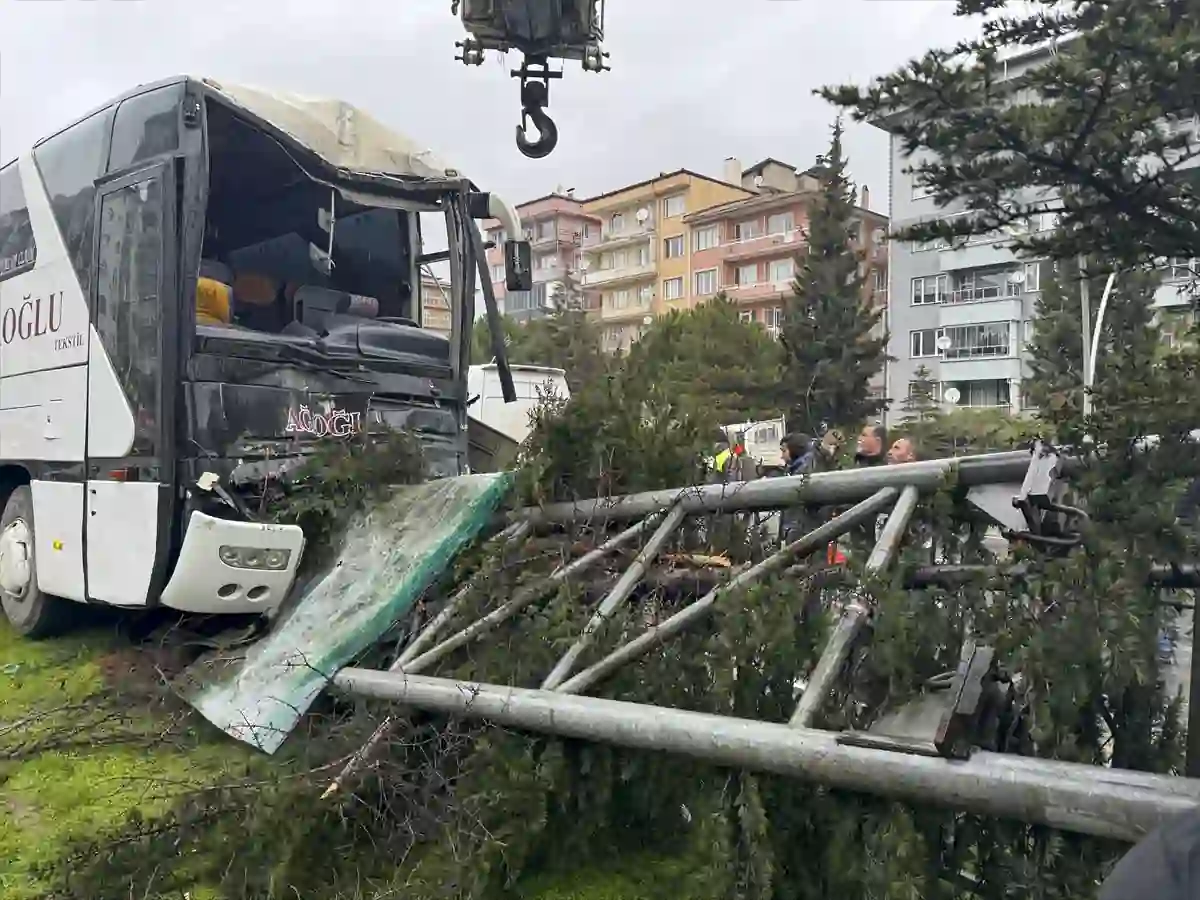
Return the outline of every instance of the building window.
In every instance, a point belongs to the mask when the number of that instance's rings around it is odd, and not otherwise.
[[[920,181],[920,176],[913,172],[912,179],[911,200],[916,201],[926,199],[932,195],[932,190],[926,186]]]
[[[554,268],[558,263],[558,259],[556,255],[552,254],[541,254],[534,257],[534,268],[537,270],[544,270]]]
[[[506,230],[500,229],[492,232],[492,241],[497,245],[501,245],[507,241],[507,235]]]
[[[555,220],[551,219],[547,219],[536,223],[535,228],[535,238],[540,241],[549,239],[555,236],[556,232],[555,224]]]
[[[664,199],[662,203],[664,218],[675,218],[683,215],[685,211],[685,200],[684,195],[678,194]]]
[[[682,235],[679,235],[671,237],[665,238],[663,242],[665,258],[678,258],[684,256],[684,239]]]
[[[700,229],[696,229],[693,233],[693,251],[699,251],[710,249],[717,246],[719,242],[719,231],[717,226],[711,226]]]
[[[664,280],[663,284],[664,296],[667,301],[682,299],[684,292],[683,277],[677,277]]]
[[[735,239],[739,241],[746,241],[763,236],[763,223],[758,218],[737,223],[734,228],[735,234]]]
[[[740,285],[750,285],[758,283],[759,279],[758,268],[758,264],[748,264],[739,267],[737,271],[737,283]]]
[[[751,310],[745,310],[743,311],[739,311],[738,316],[740,322],[747,323],[755,322],[755,313]]]
[[[609,224],[609,233],[617,234],[623,231],[625,227],[625,221],[623,213],[615,213],[610,217]]]
[[[1021,296],[1026,289],[1035,290],[1038,283],[1037,263],[1033,265],[1015,269],[1007,267],[971,270],[956,273],[953,286],[948,299],[950,303],[969,303]],[[1034,287],[1026,288],[1031,283]]]
[[[492,281],[496,283],[505,281],[505,267],[502,265],[493,265],[491,268],[491,273]]]
[[[649,306],[653,299],[654,294],[652,285],[644,285],[639,288],[638,297],[639,305],[643,307]]]
[[[937,329],[924,329],[910,332],[911,358],[933,357],[937,355]]]
[[[1190,258],[1173,258],[1169,262],[1167,280],[1171,282],[1189,282],[1200,276],[1200,259]]]
[[[795,227],[794,215],[790,212],[771,215],[767,221],[767,232],[772,235],[784,234],[793,231]]]
[[[776,260],[769,263],[769,280],[773,282],[786,282],[791,280],[794,276],[794,260],[791,258],[780,260]]]
[[[1024,265],[1024,290],[1027,292],[1035,292],[1040,291],[1040,273],[1041,267],[1040,263],[1029,263]]]
[[[1024,345],[1028,346],[1033,342],[1034,336],[1034,328],[1035,324],[1034,320],[1027,320],[1022,323],[1023,339]]]
[[[592,223],[584,222],[581,224],[580,235],[583,241],[590,241],[594,235]]]
[[[1011,356],[1010,327],[1008,322],[1000,322],[950,327],[944,329],[946,348],[943,355],[948,360],[987,357],[1004,357]]]
[[[958,392],[957,406],[979,408],[1010,407],[1010,382],[1006,379],[986,379],[944,383],[943,396],[952,389]]]
[[[944,275],[928,276],[912,279],[912,305],[928,305],[942,303],[946,298],[948,277]]]
[[[939,395],[939,386],[937,382],[925,381],[910,381],[908,384],[907,397],[910,400],[922,400],[931,401],[937,404]]]
[[[694,296],[701,297],[712,295],[717,292],[717,269],[711,269],[702,271],[696,272],[694,278]]]
[[[771,328],[781,328],[783,324],[783,307],[773,307],[765,311],[767,325]]]

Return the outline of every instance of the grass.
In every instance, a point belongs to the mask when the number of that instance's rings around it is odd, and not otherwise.
[[[38,877],[40,868],[61,858],[74,842],[99,838],[137,814],[149,820],[167,811],[182,791],[217,779],[229,763],[251,753],[230,742],[217,740],[190,717],[181,716],[161,691],[158,698],[131,677],[135,658],[112,631],[93,631],[47,643],[22,639],[0,622],[0,896],[7,900],[31,900],[43,896],[47,886]]]
[[[149,822],[171,810],[182,793],[226,780],[222,776],[235,770],[242,775],[267,758],[228,739],[172,699],[146,657],[110,629],[96,629],[53,641],[32,641],[18,637],[0,619],[0,897],[4,900],[41,900],[49,891],[43,867],[60,863],[77,842],[101,839],[118,831],[133,815]],[[614,860],[614,865],[574,872],[551,872],[522,880],[514,895],[522,900],[655,900],[667,896],[687,900],[706,896],[695,874],[677,860]],[[199,882],[190,891],[191,900],[241,900]],[[368,868],[377,868],[378,860],[362,860]],[[344,900],[331,894],[311,900]]]

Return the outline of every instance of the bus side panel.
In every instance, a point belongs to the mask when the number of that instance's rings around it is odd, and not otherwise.
[[[84,485],[78,482],[33,480],[30,485],[36,526],[35,539],[35,555],[37,563],[37,584],[42,591],[51,595],[86,603],[86,585],[84,573],[84,550],[82,538],[81,511],[84,505]]]

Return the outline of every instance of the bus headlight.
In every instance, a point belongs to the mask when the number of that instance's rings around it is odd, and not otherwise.
[[[290,559],[291,551],[287,549],[269,549],[224,545],[219,548],[219,558],[225,564],[235,568],[282,571],[287,569]]]

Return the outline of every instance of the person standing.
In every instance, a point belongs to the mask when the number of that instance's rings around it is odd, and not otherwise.
[[[889,449],[887,455],[887,461],[888,465],[914,462],[918,459],[916,447],[914,442],[911,438],[903,437],[896,440]]]
[[[857,440],[855,459],[856,463],[861,466],[871,466],[880,465],[885,462],[885,449],[887,445],[887,429],[881,424],[869,424],[862,429]]]

